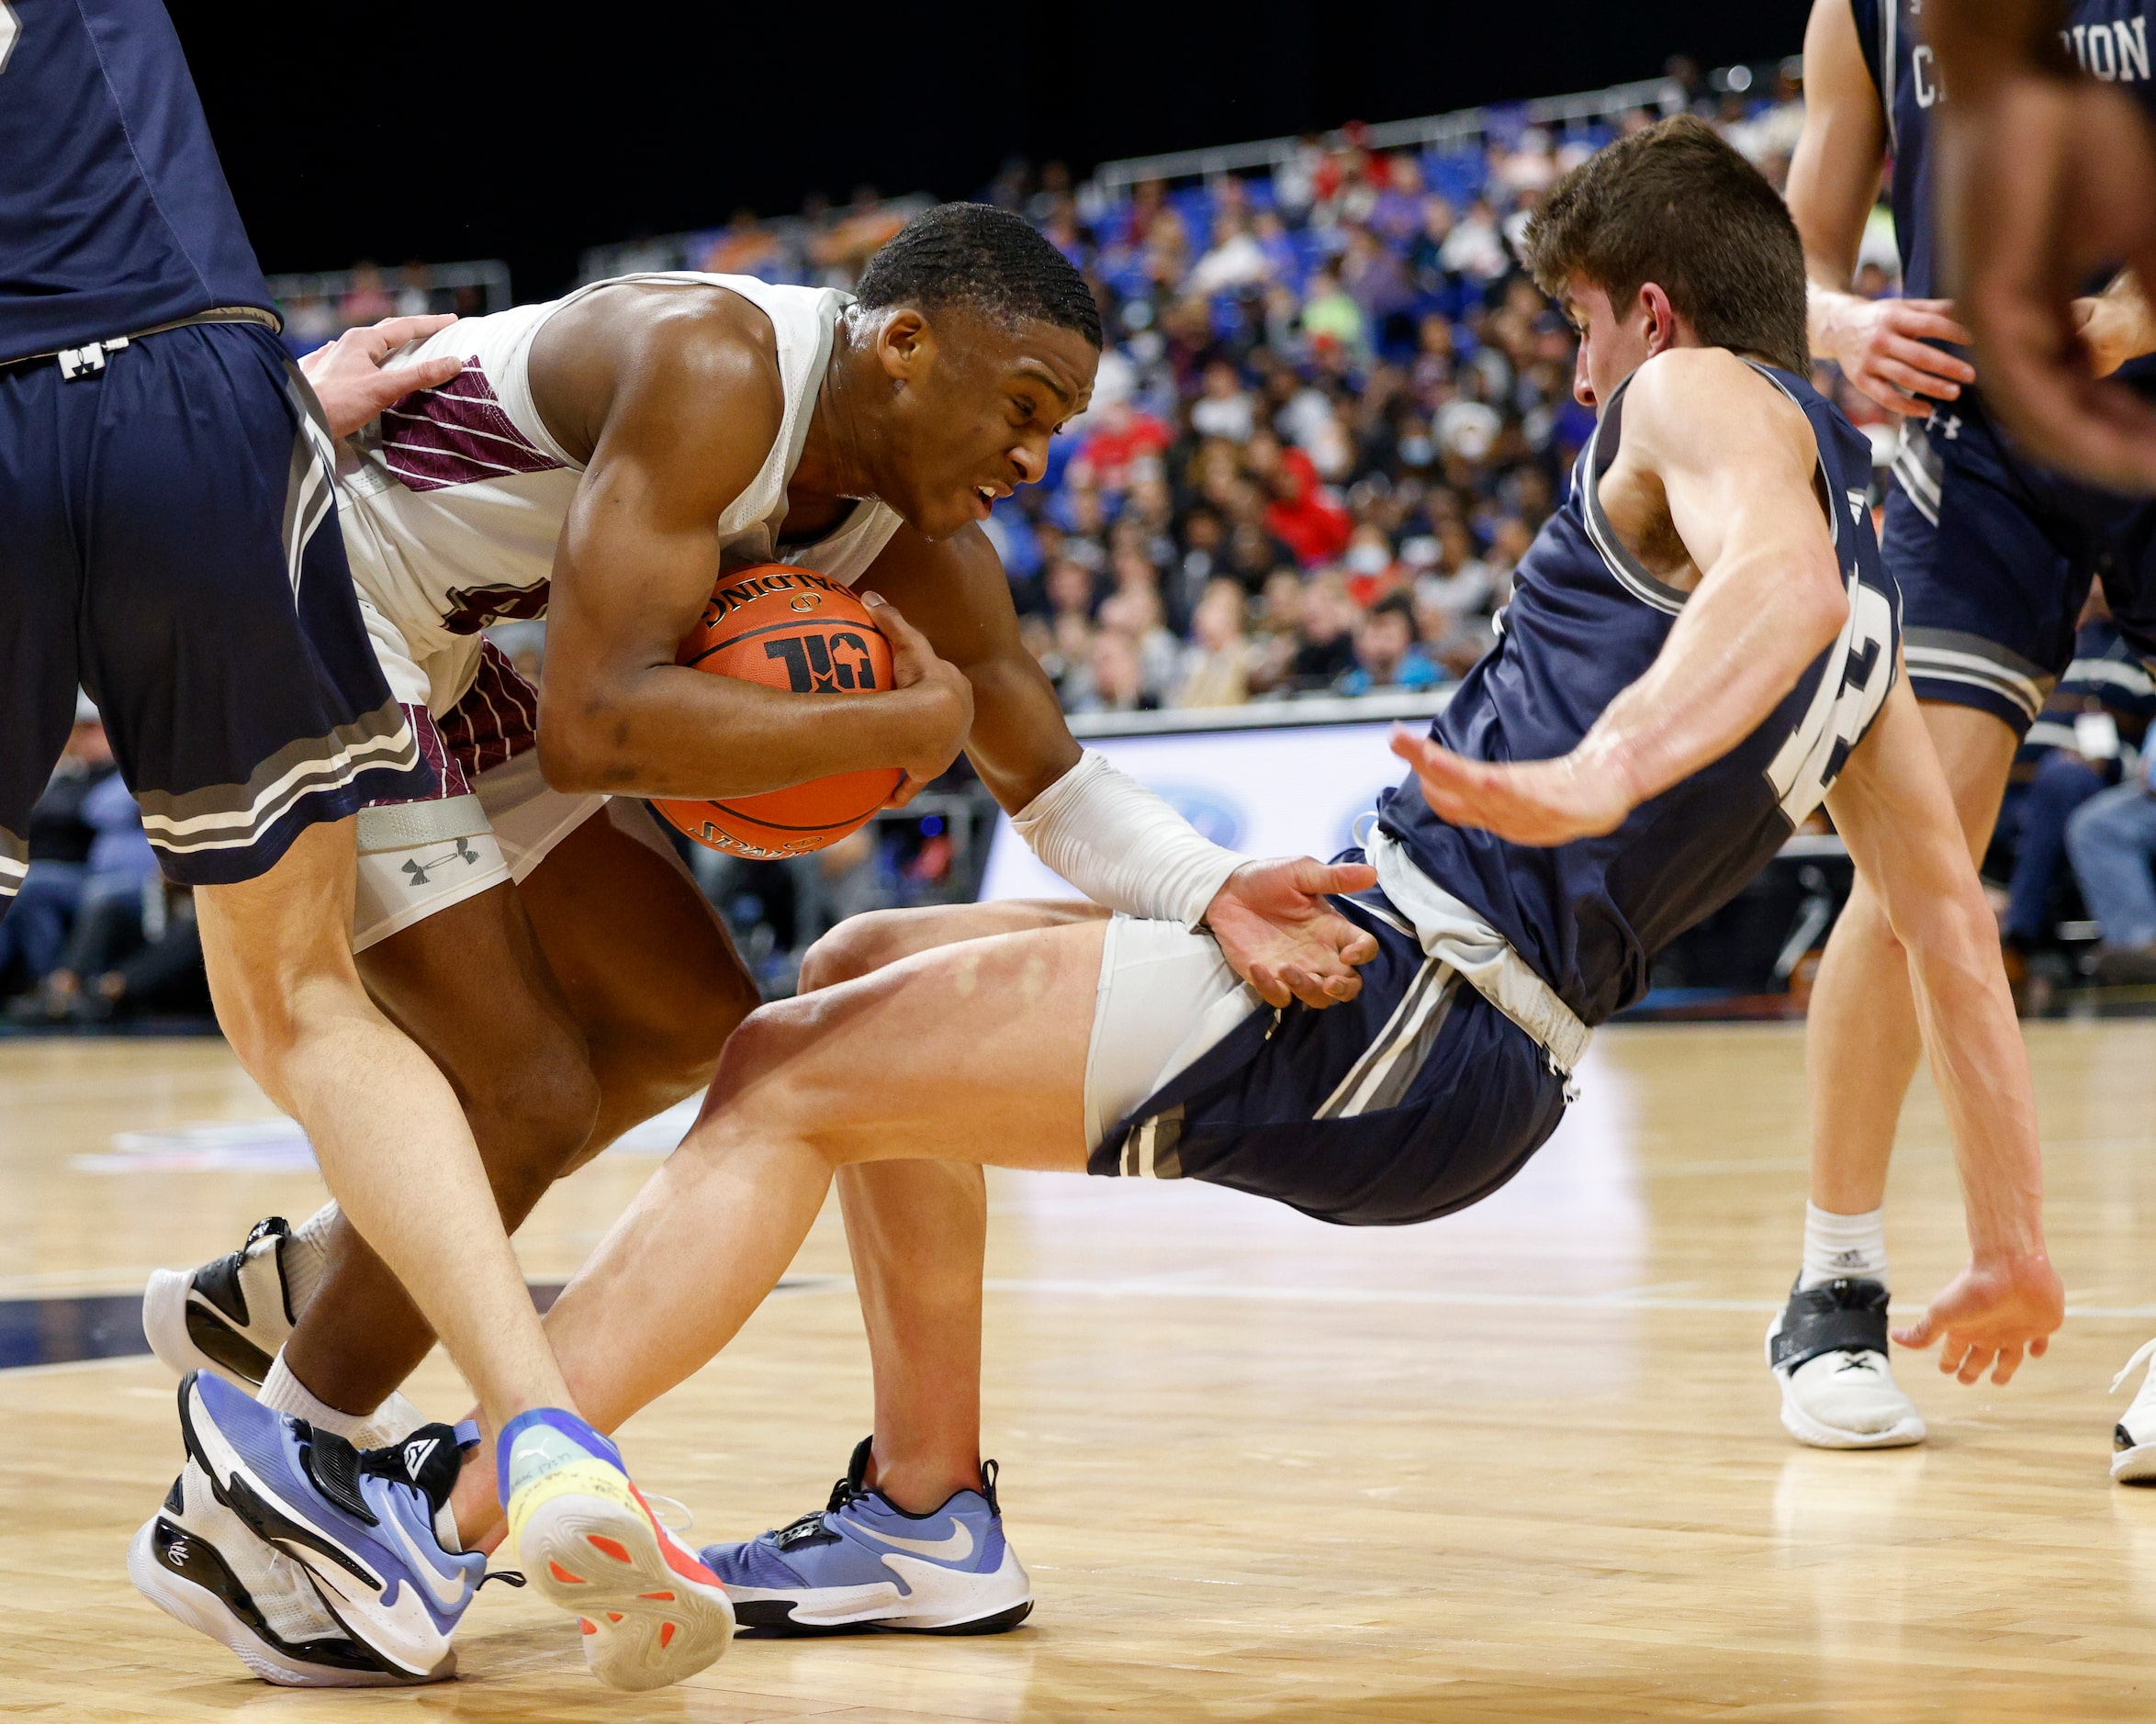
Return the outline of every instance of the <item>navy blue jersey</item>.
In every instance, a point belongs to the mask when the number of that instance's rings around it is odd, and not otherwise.
[[[1808,382],[1789,373],[1755,366],[1802,409],[1811,424],[1850,602],[1847,624],[1763,723],[1725,756],[1635,810],[1612,834],[1545,849],[1515,845],[1481,830],[1451,826],[1432,813],[1412,776],[1381,800],[1381,822],[1432,879],[1482,914],[1586,1022],[1597,1024],[1645,993],[1654,953],[1735,896],[1814,809],[1881,706],[1893,678],[1900,620],[1866,509],[1870,445]],[[1435,740],[1466,756],[1498,762],[1543,760],[1569,753],[1619,693],[1648,670],[1679,614],[1687,595],[1657,581],[1621,545],[1602,514],[1595,489],[1619,448],[1624,386],[1614,392],[1575,469],[1570,494],[1520,565],[1498,645],[1473,669],[1431,732]]]
[[[224,179],[178,39],[159,0],[13,0],[0,6],[0,361],[147,329],[217,307],[275,308]]]
[[[1936,265],[1929,174],[1928,128],[1931,109],[1946,97],[1936,58],[1921,34],[1923,0],[1850,0],[1859,42],[1880,95],[1887,129],[1892,168],[1890,194],[1902,266],[1903,294],[1914,298],[1941,297]],[[2156,0],[2072,0],[2061,38],[2081,66],[2094,78],[2122,84],[2156,118],[2156,75],[2151,72],[2150,17]]]

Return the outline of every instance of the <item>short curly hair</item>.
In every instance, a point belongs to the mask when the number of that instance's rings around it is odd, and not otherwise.
[[[1079,333],[1096,350],[1104,341],[1098,308],[1082,274],[1051,242],[1022,217],[986,204],[954,202],[936,206],[913,218],[869,260],[857,289],[858,303],[869,310],[906,304],[927,311],[947,307],[966,308],[1007,329],[1035,319]]]
[[[1523,241],[1524,259],[1542,290],[1560,300],[1577,274],[1623,303],[1650,281],[1659,285],[1705,343],[1757,355],[1801,375],[1809,370],[1805,271],[1802,245],[1785,203],[1761,174],[1707,125],[1691,116],[1678,116],[1613,142],[1558,180],[1528,222]]]

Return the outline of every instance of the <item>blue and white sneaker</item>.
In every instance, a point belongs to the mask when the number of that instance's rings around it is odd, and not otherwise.
[[[191,1457],[156,1514],[140,1528],[129,1549],[129,1579],[151,1602],[184,1625],[224,1645],[258,1677],[279,1685],[314,1687],[367,1686],[410,1683],[419,1679],[394,1668],[348,1635],[328,1610],[305,1570],[259,1538],[218,1499],[206,1473]]]
[[[460,1471],[460,1447],[478,1440],[476,1428],[425,1425],[396,1447],[365,1450],[260,1404],[221,1378],[197,1371],[183,1379],[178,1400],[187,1452],[208,1475],[217,1498],[253,1532],[306,1569],[325,1606],[347,1635],[406,1678],[438,1679],[455,1668],[449,1639],[485,1577],[486,1557],[447,1549],[443,1533],[455,1542],[446,1506]]]
[[[627,1476],[616,1447],[580,1418],[560,1408],[545,1407],[521,1414],[503,1427],[497,1439],[498,1483],[508,1528],[507,1544],[541,1594],[578,1618],[587,1664],[601,1682],[635,1692],[664,1686],[698,1673],[723,1654],[733,1639],[736,1619],[726,1591],[709,1570],[661,1524]]]
[[[1017,1627],[1034,1607],[1028,1575],[1005,1538],[996,1490],[997,1464],[984,1462],[982,1489],[957,1492],[930,1515],[909,1516],[864,1483],[873,1438],[856,1447],[847,1477],[837,1482],[825,1508],[747,1543],[711,1545],[700,1554],[725,1586],[741,1624],[795,1634],[870,1629],[960,1635],[996,1633]]]

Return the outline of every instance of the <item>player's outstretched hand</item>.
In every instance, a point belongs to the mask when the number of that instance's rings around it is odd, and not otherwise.
[[[1611,773],[1587,765],[1577,754],[1538,762],[1494,764],[1467,758],[1397,724],[1390,742],[1391,751],[1413,767],[1426,801],[1440,817],[1454,824],[1487,829],[1511,842],[1533,845],[1554,845],[1613,831],[1630,812],[1634,802]]]
[[[394,317],[370,326],[345,330],[337,340],[306,355],[298,364],[320,402],[332,436],[341,439],[354,432],[415,390],[437,386],[458,375],[464,362],[456,355],[444,355],[386,364],[388,354],[414,341],[422,341],[458,320],[453,314]]]
[[[1952,301],[1942,299],[1901,299],[1864,300],[1853,295],[1840,298],[1822,334],[1851,385],[1895,414],[1922,418],[1929,414],[1935,401],[1958,399],[1963,386],[1974,381],[1975,369],[1961,358],[1930,343],[1936,340],[1968,344],[1971,334],[1955,318]]]
[[[901,745],[893,757],[907,777],[883,806],[902,809],[945,771],[966,744],[973,720],[972,687],[961,670],[938,655],[929,642],[882,595],[870,591],[860,595],[893,650],[894,688],[907,697],[904,709],[892,714]]]
[[[2041,1357],[2064,1317],[2064,1287],[2041,1250],[2016,1259],[1971,1262],[1930,1304],[1914,1323],[1893,1330],[1893,1338],[1903,1345],[1922,1349],[1945,1338],[1938,1368],[1966,1384],[1975,1384],[1988,1369],[1995,1384],[2009,1382],[2024,1357]]]
[[[1318,1010],[1355,997],[1363,985],[1355,968],[1376,956],[1376,940],[1327,903],[1327,896],[1363,890],[1376,883],[1376,869],[1361,864],[1323,864],[1307,856],[1251,862],[1234,871],[1208,905],[1205,921],[1231,967],[1271,1005],[1284,1007],[1293,1000]]]

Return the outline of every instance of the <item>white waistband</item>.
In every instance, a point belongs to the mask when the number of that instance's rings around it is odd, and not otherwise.
[[[1370,815],[1357,824],[1356,835],[1378,872],[1380,886],[1395,905],[1412,922],[1425,953],[1449,966],[1544,1048],[1554,1071],[1569,1078],[1589,1047],[1592,1032],[1499,933],[1467,906],[1433,881]]]

